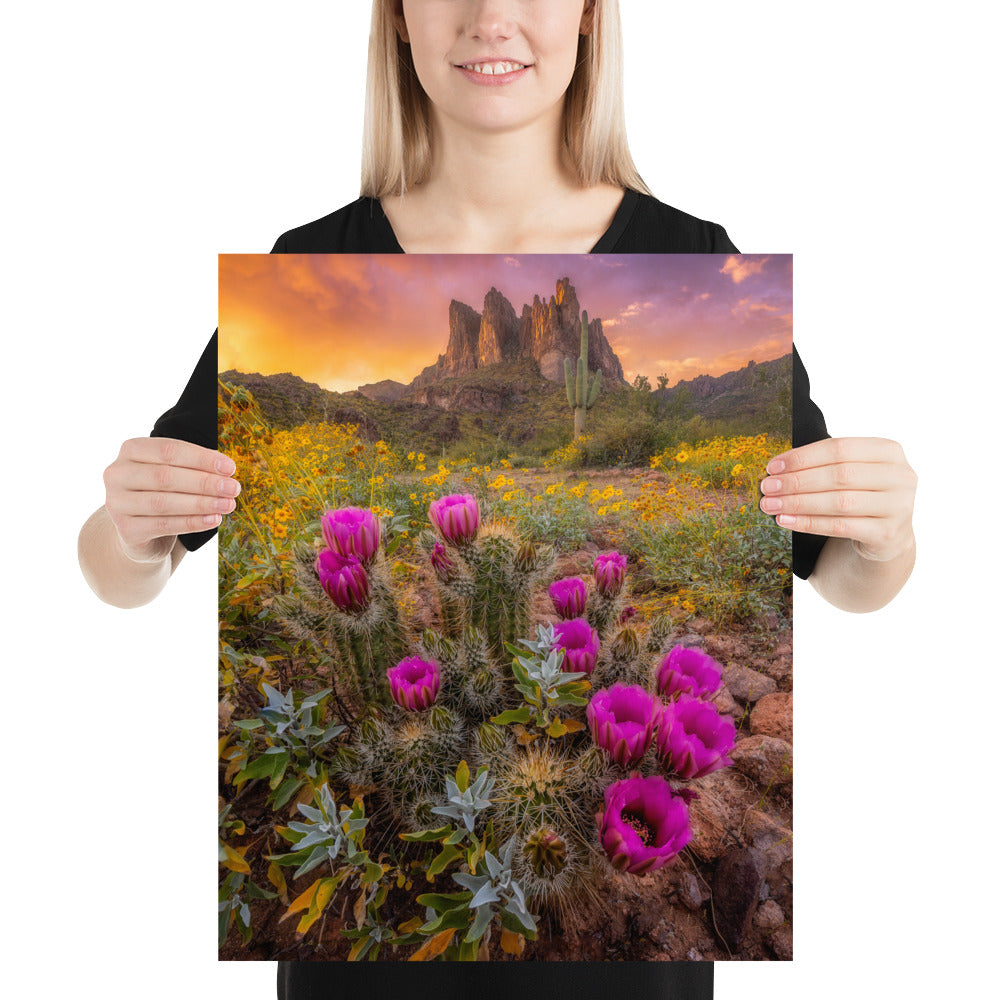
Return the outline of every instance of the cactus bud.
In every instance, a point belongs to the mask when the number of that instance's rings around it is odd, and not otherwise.
[[[504,728],[488,721],[481,724],[478,730],[478,739],[479,745],[484,752],[492,754],[502,752],[507,746],[507,734]]]
[[[629,662],[638,658],[641,650],[641,644],[636,630],[630,626],[626,626],[620,629],[611,644],[610,650],[612,658],[619,662]]]
[[[523,850],[526,857],[538,876],[549,876],[560,873],[566,866],[567,850],[565,839],[550,828],[542,828],[537,830],[525,841]]]

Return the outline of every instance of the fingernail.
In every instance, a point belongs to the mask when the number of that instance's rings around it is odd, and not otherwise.
[[[796,520],[795,516],[786,514],[779,514],[776,519],[778,523],[784,526],[793,526]]]
[[[236,481],[229,479],[219,480],[218,486],[218,490],[220,494],[231,496],[236,496],[239,491],[239,485]]]
[[[785,463],[779,459],[772,459],[766,467],[766,471],[770,474],[778,474],[785,470]]]
[[[225,455],[216,460],[215,465],[216,471],[224,475],[232,475],[236,469],[235,463]]]
[[[761,504],[762,510],[769,513],[772,513],[780,510],[782,506],[782,502],[781,498],[771,497],[762,499]]]
[[[781,481],[777,479],[764,479],[761,484],[762,491],[766,493],[773,493],[779,491],[781,488]]]
[[[221,521],[220,516],[216,514],[208,514],[204,516],[203,521],[207,526],[213,526],[219,523],[220,519]]]

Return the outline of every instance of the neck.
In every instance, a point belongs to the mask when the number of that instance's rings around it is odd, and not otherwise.
[[[520,221],[536,219],[547,211],[557,197],[581,188],[562,142],[561,106],[557,106],[551,114],[515,130],[501,132],[470,129],[463,125],[434,116],[433,159],[429,178],[421,186],[425,197],[441,204],[442,211],[456,223],[479,227],[485,223],[492,229],[500,219],[510,226],[517,226]]]

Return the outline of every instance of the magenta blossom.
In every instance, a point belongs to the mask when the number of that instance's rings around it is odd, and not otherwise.
[[[729,718],[721,716],[714,705],[682,692],[675,699],[661,705],[659,727],[656,738],[658,752],[665,765],[670,766],[683,779],[699,778],[734,763],[727,755],[735,743],[735,723]]]
[[[446,553],[445,547],[440,541],[436,541],[430,556],[430,561],[437,577],[444,583],[451,583],[457,575],[457,568],[455,563]]]
[[[372,563],[376,555],[380,538],[380,523],[371,510],[357,507],[346,507],[327,511],[322,515],[321,522],[322,533],[328,548],[343,556],[354,556],[367,567]]]
[[[597,691],[588,704],[586,714],[591,734],[595,743],[603,748],[618,764],[627,767],[641,759],[652,742],[661,703],[653,696],[637,685],[624,685],[617,683],[610,688]]]
[[[600,641],[597,633],[584,618],[578,617],[554,624],[554,649],[563,649],[564,657],[562,663],[562,670],[570,672],[580,672],[591,673],[595,667],[600,645]]]
[[[554,581],[549,588],[549,594],[556,612],[563,619],[575,618],[584,614],[587,598],[587,588],[585,582],[577,576]]]
[[[476,498],[470,494],[454,494],[437,499],[430,504],[428,512],[431,521],[447,542],[458,545],[467,544],[475,538],[479,527],[479,512]]]
[[[636,615],[637,611],[635,607],[631,605],[627,605],[622,611],[619,617],[619,623],[624,624],[632,617]]]
[[[632,777],[614,782],[604,790],[604,811],[595,814],[602,844],[613,866],[637,875],[642,875],[664,866],[676,857],[692,837],[685,798],[676,792],[661,775],[646,777]]]
[[[662,661],[658,669],[657,678],[658,690],[661,696],[668,697],[681,692],[687,692],[697,697],[706,697],[718,691],[722,684],[722,668],[715,660],[701,650],[691,647],[675,646]]]
[[[344,556],[330,549],[323,549],[315,563],[315,568],[325,592],[339,609],[347,613],[358,613],[368,607],[370,601],[368,576],[361,562],[355,556]]]
[[[419,711],[428,708],[436,699],[441,683],[440,670],[434,661],[427,661],[415,656],[403,658],[396,666],[386,670],[393,699],[400,707],[412,711]]]
[[[616,551],[611,551],[596,556],[593,562],[593,571],[598,592],[605,598],[614,598],[619,594],[624,584],[627,556],[623,555]]]

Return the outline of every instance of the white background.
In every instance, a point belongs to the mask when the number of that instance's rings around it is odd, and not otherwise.
[[[5,564],[5,880],[7,910],[20,927],[7,962],[13,995],[49,996],[98,983],[105,997],[274,997],[274,965],[215,961],[215,545],[190,557],[152,606],[127,612],[103,606],[84,585],[74,555],[79,525],[104,500],[101,474],[125,438],[144,434],[179,393],[215,324],[217,253],[269,251],[276,236],[356,198],[369,4],[176,1],[168,5],[93,1],[23,4],[5,18],[4,292]],[[626,99],[631,147],[641,173],[660,200],[723,224],[742,251],[795,253],[795,336],[832,434],[896,438],[918,473],[916,575],[889,608],[861,617],[836,611],[796,580],[795,643],[796,747],[795,962],[717,964],[717,1000],[896,995],[911,998],[982,995],[974,985],[993,949],[992,831],[984,822],[996,786],[975,773],[993,761],[996,448],[986,434],[996,368],[993,158],[986,141],[996,128],[985,4],[732,2],[669,4],[624,0]]]

